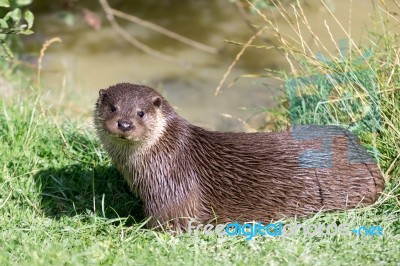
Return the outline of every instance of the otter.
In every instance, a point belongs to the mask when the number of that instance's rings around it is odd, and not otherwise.
[[[188,222],[194,219],[199,223],[217,223],[262,221],[266,222],[292,216],[305,216],[323,210],[341,210],[374,203],[383,189],[384,183],[380,170],[374,161],[363,148],[355,135],[338,126],[318,126],[314,125],[296,126],[285,132],[265,133],[240,133],[209,131],[194,125],[178,115],[173,108],[160,94],[150,87],[125,83],[120,83],[105,89],[100,90],[94,113],[94,123],[100,140],[116,167],[121,172],[133,192],[142,199],[145,213],[149,218],[148,226],[153,227],[161,226],[177,231],[186,231]]]

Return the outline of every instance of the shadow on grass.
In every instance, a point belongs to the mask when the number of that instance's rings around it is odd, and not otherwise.
[[[57,219],[64,216],[87,215],[94,213],[98,216],[108,218],[123,218],[127,217],[125,224],[128,225],[144,220],[143,208],[140,199],[135,197],[130,191],[128,186],[121,176],[114,167],[101,165],[94,167],[81,163],[66,166],[62,168],[49,168],[36,174],[35,177],[36,182],[42,194],[42,208],[47,216]]]

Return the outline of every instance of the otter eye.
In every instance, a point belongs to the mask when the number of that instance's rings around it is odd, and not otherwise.
[[[117,110],[117,109],[113,104],[110,108],[111,113],[112,112],[116,112]]]
[[[144,115],[144,112],[142,111],[138,111],[137,114],[141,119]]]

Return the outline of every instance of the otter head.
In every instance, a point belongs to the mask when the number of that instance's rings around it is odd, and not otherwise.
[[[163,110],[170,107],[160,94],[148,87],[126,83],[121,83],[99,91],[99,97],[96,104],[95,115],[95,123],[100,136],[117,141],[131,142],[133,144],[143,143],[149,146],[152,141],[156,141],[162,134],[165,128],[166,118],[163,114]]]

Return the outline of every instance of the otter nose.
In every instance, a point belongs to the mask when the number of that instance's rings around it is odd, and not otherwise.
[[[132,130],[134,127],[132,122],[127,120],[122,120],[122,119],[117,121],[118,125],[118,128],[122,131],[124,132]]]

